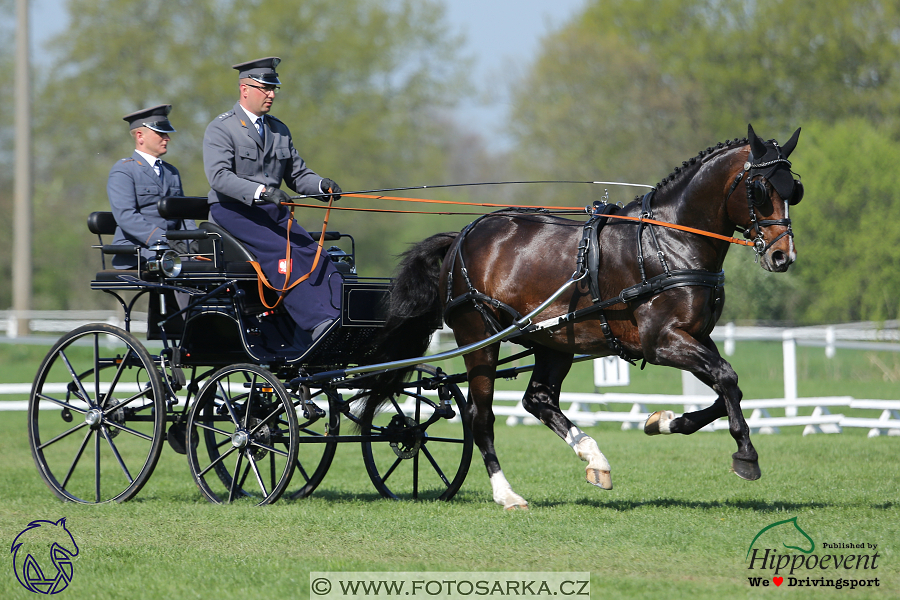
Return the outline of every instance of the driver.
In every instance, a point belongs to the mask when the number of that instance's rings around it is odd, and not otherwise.
[[[340,198],[341,189],[333,180],[321,177],[308,167],[295,148],[288,127],[270,113],[281,82],[275,69],[281,60],[275,56],[233,65],[238,72],[239,98],[233,108],[215,118],[207,127],[203,143],[204,168],[211,187],[209,194],[210,217],[237,238],[255,255],[263,273],[273,287],[283,288],[310,273],[309,277],[284,294],[282,301],[289,314],[299,327],[300,340],[310,343],[330,329],[339,315],[341,277],[324,249],[316,264],[317,242],[296,222],[290,229],[290,258],[286,256],[290,211],[281,204],[292,200],[280,187],[283,180],[290,189],[302,194],[331,194],[335,201]],[[327,202],[330,196],[321,196],[321,200]]]

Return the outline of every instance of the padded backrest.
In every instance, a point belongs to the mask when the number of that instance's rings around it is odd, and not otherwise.
[[[87,223],[90,231],[95,234],[100,235],[114,235],[117,225],[114,216],[110,211],[98,211],[90,213]]]
[[[157,208],[160,215],[165,218],[170,219],[192,219],[198,221],[202,221],[207,219],[209,214],[208,201],[207,197],[186,196],[176,197],[168,196],[161,199],[157,202]]]
[[[198,224],[199,228],[221,236],[223,253],[223,259],[226,263],[256,261],[255,257],[240,241],[227,231],[218,225],[209,221]],[[210,250],[202,249],[205,252]]]

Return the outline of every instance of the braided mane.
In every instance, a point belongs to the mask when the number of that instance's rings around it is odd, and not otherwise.
[[[665,178],[660,181],[655,187],[655,191],[661,191],[661,189],[673,183],[683,177],[690,167],[699,166],[707,158],[713,154],[721,150],[748,144],[749,140],[746,137],[741,139],[726,140],[699,152],[697,156],[683,162],[681,167],[677,167]],[[639,200],[641,196],[636,196],[634,200]]]

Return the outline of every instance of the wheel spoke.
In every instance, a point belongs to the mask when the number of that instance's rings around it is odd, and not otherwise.
[[[394,471],[401,463],[403,459],[398,457],[390,468],[386,472],[381,479],[386,482]]]
[[[231,485],[229,489],[228,499],[227,502],[230,503],[234,501],[235,494],[237,487],[237,477],[232,477]],[[240,472],[240,467],[242,462],[243,456],[243,452],[237,452],[237,457],[235,466],[234,471],[235,475]]]
[[[89,429],[86,434],[63,480],[62,485],[65,488],[79,461],[90,439],[92,431]]]
[[[50,440],[36,447],[39,449],[42,450],[57,442],[78,430],[88,425],[86,422],[83,422],[66,431],[56,436]]]
[[[220,463],[232,453],[236,449],[233,447],[227,451],[209,464],[208,466],[198,473],[199,476],[203,476]]]
[[[257,447],[265,450],[274,454],[277,454],[281,456],[288,457],[289,455],[287,451],[278,450],[271,446],[254,441],[249,444],[253,447]]]
[[[83,400],[91,406],[91,398],[84,387],[80,377],[74,369],[68,357],[62,348],[60,349],[58,355],[64,363],[72,379],[72,383],[76,384]]]
[[[260,473],[255,459],[253,458],[252,454],[248,453],[248,461],[253,471],[264,497],[268,497],[269,493],[266,488],[266,486]]]
[[[100,483],[101,469],[101,462],[100,451],[101,447],[100,436],[95,431],[95,442],[94,446],[95,454],[95,503],[101,503],[101,487]]]
[[[104,437],[109,445],[112,452],[129,483],[130,485],[134,481],[131,475],[111,437],[106,427],[101,427]],[[148,441],[153,439],[148,437]]]
[[[103,423],[109,426],[114,427],[122,431],[143,439],[148,441],[152,441],[153,437],[143,433],[135,430],[128,427],[123,424],[108,420],[104,420]]]
[[[238,422],[239,420],[235,412],[230,400],[230,389],[227,393],[221,382],[223,380],[219,380],[217,383],[221,394],[221,398],[228,411],[234,425],[238,427]],[[230,386],[230,380],[229,383],[229,388]]]
[[[66,401],[60,400],[46,395],[41,393],[36,393],[35,397],[41,400],[46,400],[50,402],[54,403],[62,407],[81,414],[86,414],[89,409],[82,409]]]
[[[424,454],[433,467],[436,473],[444,483],[445,485],[449,487],[450,483],[449,481],[426,446],[423,445],[421,448],[422,453]]]

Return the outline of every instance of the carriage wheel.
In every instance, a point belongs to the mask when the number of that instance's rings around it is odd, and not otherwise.
[[[298,423],[291,398],[281,382],[266,369],[253,364],[238,364],[226,367],[214,373],[203,387],[189,413],[186,440],[188,460],[193,477],[205,497],[213,503],[227,503],[244,498],[261,505],[274,503],[285,491],[293,473],[298,451]]]
[[[311,395],[310,401],[318,407],[326,412],[325,416],[314,418],[304,417],[303,409],[298,405],[297,410],[300,437],[295,476],[302,478],[303,484],[299,489],[288,492],[288,497],[292,500],[302,499],[310,495],[318,486],[324,478],[334,458],[338,442],[323,442],[325,437],[337,436],[340,431],[340,410],[332,396],[333,392],[323,390]],[[309,394],[308,390],[301,388],[301,394]],[[299,400],[295,398],[295,406]]]
[[[149,478],[159,458],[165,431],[166,404],[161,377],[152,357],[133,335],[119,328],[104,324],[90,324],[78,328],[61,338],[52,348],[40,366],[30,394],[28,409],[28,433],[32,454],[42,478],[56,496],[63,500],[92,504],[114,501],[123,502],[136,495]]]
[[[425,424],[441,404],[437,397],[424,395],[427,390],[422,379],[434,376],[438,371],[429,365],[419,365],[414,372],[412,381],[405,384],[401,391],[392,396],[385,409],[375,416],[372,424],[363,424],[362,433],[368,437],[362,444],[363,459],[370,478],[381,495],[388,498],[431,499],[448,500],[454,496],[464,481],[471,461],[473,445],[472,433],[459,417],[466,406],[466,400],[456,384],[446,384],[445,389],[457,417],[451,421],[443,417],[430,425]]]

